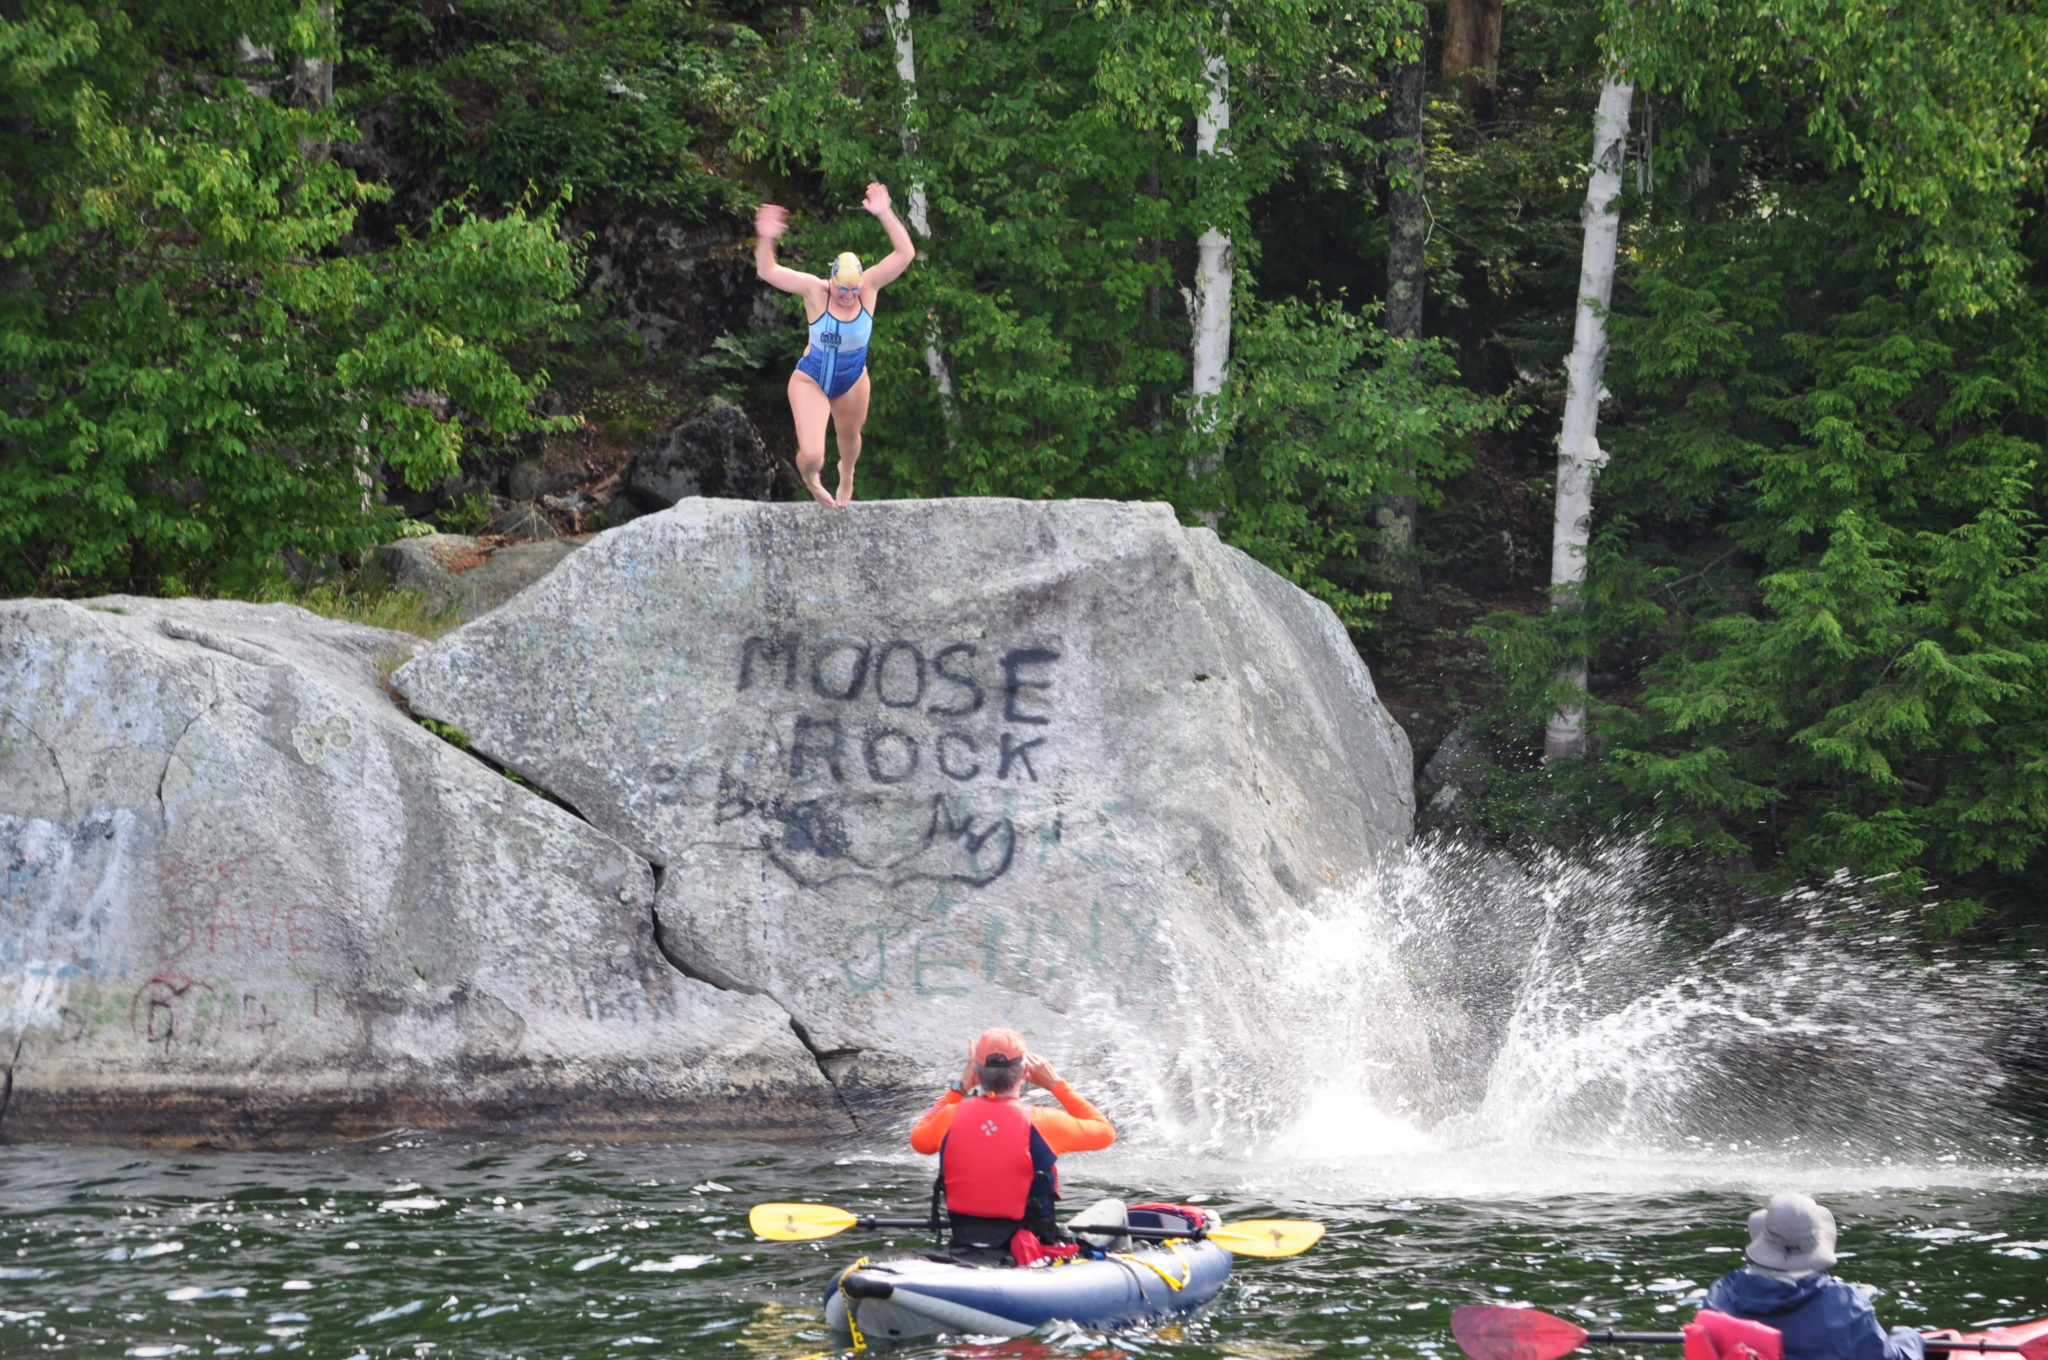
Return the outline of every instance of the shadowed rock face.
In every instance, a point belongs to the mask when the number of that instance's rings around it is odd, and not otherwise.
[[[464,535],[434,534],[381,545],[372,555],[371,567],[392,587],[416,592],[435,609],[452,608],[460,619],[470,620],[496,608],[551,570],[588,540],[583,536],[549,538],[544,541],[501,544]]]
[[[1172,1064],[1192,1012],[1219,1049],[1256,1048],[1261,1017],[1231,1011],[1231,962],[1260,943],[1269,920],[1408,837],[1413,809],[1408,745],[1329,609],[1159,505],[988,500],[857,504],[844,510],[697,499],[602,535],[512,602],[427,648],[393,678],[416,712],[463,727],[479,752],[547,790],[662,870],[657,912],[665,952],[696,977],[780,1004],[854,1107],[902,1108],[907,1086],[956,1074],[966,1036],[999,1019],[1021,1028],[1076,1076]]]
[[[729,402],[714,398],[699,415],[670,427],[637,456],[628,471],[623,490],[645,508],[662,509],[695,495],[730,499],[767,500],[773,488],[776,467],[743,410]]]
[[[837,1096],[776,1005],[685,977],[662,957],[652,933],[653,870],[642,856],[408,721],[381,688],[377,672],[419,643],[408,636],[323,620],[292,606],[116,598],[94,602],[15,601],[0,604],[0,1064],[7,1066],[0,1135],[269,1145],[361,1135],[401,1126],[602,1136],[809,1133],[850,1128]]]

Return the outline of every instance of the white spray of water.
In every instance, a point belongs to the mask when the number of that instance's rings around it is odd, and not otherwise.
[[[1476,1165],[1593,1157],[1625,1163],[1863,1168],[1989,1158],[2013,1126],[1996,1104],[2003,1079],[1992,1054],[2024,1003],[2000,972],[1924,962],[1848,884],[1778,902],[1749,925],[1680,920],[1649,904],[1671,897],[1647,846],[1632,842],[1528,863],[1451,846],[1420,846],[1366,880],[1265,924],[1263,940],[1230,953],[1226,968],[1177,957],[1174,1013],[1117,1040],[1120,1076],[1113,1093],[1142,1139],[1210,1156],[1335,1166],[1418,1155]]]

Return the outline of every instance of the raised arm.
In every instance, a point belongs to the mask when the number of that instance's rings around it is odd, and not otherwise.
[[[1055,1154],[1102,1149],[1115,1143],[1114,1127],[1097,1107],[1080,1095],[1055,1072],[1048,1061],[1036,1054],[1028,1054],[1026,1060],[1025,1079],[1047,1090],[1060,1102],[1061,1109],[1057,1111],[1041,1106],[1030,1107],[1032,1123]]]
[[[971,1060],[962,1072],[960,1080],[943,1092],[914,1126],[910,1138],[914,1150],[925,1155],[937,1153],[950,1129],[956,1109],[963,1102],[967,1090],[971,1089],[979,1078]]]
[[[822,290],[822,281],[811,275],[780,265],[777,261],[775,243],[788,227],[788,213],[785,208],[771,204],[762,204],[757,210],[755,225],[757,236],[755,259],[757,274],[762,280],[778,290],[805,296],[808,300],[811,294]]]
[[[879,181],[868,184],[863,207],[877,218],[887,234],[892,248],[890,254],[864,271],[864,291],[877,290],[898,278],[916,257],[916,251],[908,231],[893,210],[888,190]]]

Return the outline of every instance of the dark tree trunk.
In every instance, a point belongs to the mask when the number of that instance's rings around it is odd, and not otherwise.
[[[1504,0],[1447,0],[1441,74],[1457,83],[1464,103],[1483,117],[1490,113],[1498,73]]]
[[[1155,282],[1145,288],[1145,311],[1151,337],[1156,340],[1160,332],[1163,314],[1161,287]],[[1156,201],[1161,195],[1160,161],[1155,152],[1140,190],[1147,197]],[[1164,421],[1164,404],[1156,391],[1145,401],[1146,429],[1156,433]],[[1162,254],[1161,240],[1157,232],[1147,236],[1143,257],[1156,269]]]
[[[1390,338],[1414,341],[1421,338],[1426,277],[1424,252],[1427,235],[1427,213],[1424,191],[1423,121],[1425,20],[1423,7],[1415,4],[1411,21],[1401,37],[1391,84],[1387,120],[1390,148],[1388,155],[1388,271],[1385,320]],[[1413,575],[1416,501],[1410,489],[1415,467],[1411,450],[1397,452],[1398,475],[1404,483],[1384,500],[1380,512],[1379,561],[1391,584],[1403,583]]]

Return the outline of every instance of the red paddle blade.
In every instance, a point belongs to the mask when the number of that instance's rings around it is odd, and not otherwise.
[[[2016,1353],[2020,1360],[2048,1360],[2048,1330],[2023,1341],[2007,1343],[2016,1347]],[[1987,1352],[1984,1360],[2005,1360],[2002,1356]],[[1931,1345],[1927,1348],[1931,1351],[1935,1348]],[[1958,1356],[1966,1352],[1955,1352]]]
[[[1555,1360],[1576,1350],[1586,1340],[1587,1332],[1564,1319],[1532,1309],[1487,1305],[1466,1305],[1453,1310],[1451,1331],[1459,1347],[1474,1360]]]

